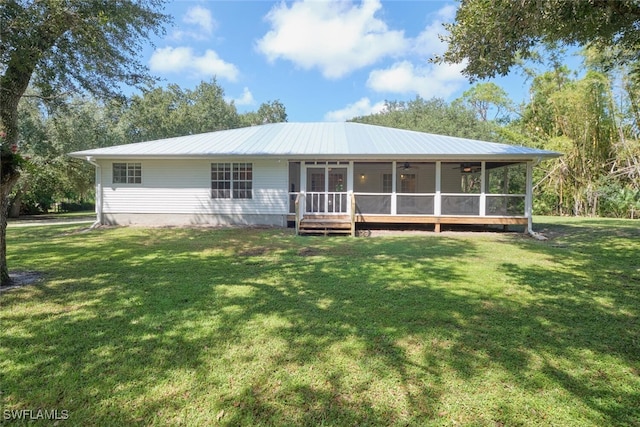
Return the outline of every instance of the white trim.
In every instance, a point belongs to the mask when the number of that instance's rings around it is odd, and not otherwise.
[[[392,182],[391,203],[390,210],[392,215],[396,215],[397,213],[397,162],[395,159],[392,163]]]
[[[481,161],[481,168],[480,197],[480,203],[479,210],[480,208],[479,216],[483,217],[486,216],[486,192],[485,183],[486,165],[486,161]]]
[[[533,162],[530,161],[526,163],[526,185],[525,208],[525,215],[528,219],[528,229],[529,233],[533,233],[532,224],[532,203],[533,177]]]
[[[442,161],[436,161],[436,165],[435,174],[436,174],[435,181],[435,190],[434,211],[434,215],[441,215],[441,205],[442,207],[441,198],[442,194],[441,193],[441,185]]]

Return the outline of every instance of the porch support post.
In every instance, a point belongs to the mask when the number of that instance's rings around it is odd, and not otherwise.
[[[526,184],[525,207],[525,216],[528,220],[528,225],[527,232],[531,234],[533,233],[532,222],[532,204],[533,196],[532,192],[533,184],[533,161],[526,162]]]
[[[397,185],[397,162],[393,160],[392,165],[392,182],[391,205],[391,215],[396,215],[397,213],[397,198],[396,200],[397,193],[396,189]]]
[[[436,161],[435,168],[435,188],[434,211],[434,216],[441,216],[441,171],[442,161]]]
[[[354,189],[354,161],[349,161],[347,168],[347,184],[346,188],[347,194],[347,213],[351,215],[351,209],[352,205],[350,199]]]
[[[481,184],[480,203],[480,213],[479,213],[482,217],[486,216],[486,203],[485,180],[485,170],[486,162],[482,160],[481,165],[481,179],[480,186]]]
[[[299,207],[300,211],[300,219],[302,219],[306,210],[306,187],[307,181],[306,177],[307,175],[307,171],[306,162],[301,161],[300,173],[300,193],[302,196],[300,200],[301,206]]]

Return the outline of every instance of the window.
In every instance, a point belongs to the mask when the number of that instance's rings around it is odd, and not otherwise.
[[[113,180],[112,180],[114,184],[142,184],[141,177],[142,179],[141,170],[141,163],[113,163]]]
[[[235,163],[233,166],[233,199],[252,199],[252,163]]]
[[[211,166],[212,198],[231,198],[231,163],[212,163]]]
[[[211,197],[215,199],[221,198],[226,199],[232,198],[235,199],[252,199],[252,163],[211,163]]]

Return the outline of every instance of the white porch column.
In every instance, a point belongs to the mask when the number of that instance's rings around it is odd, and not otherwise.
[[[350,216],[351,212],[351,197],[353,193],[354,189],[354,161],[349,161],[347,169],[347,185],[346,189],[347,193],[347,212]]]
[[[486,202],[485,173],[486,169],[485,171],[486,162],[482,160],[481,165],[481,181],[480,186],[481,184],[480,203],[480,216],[484,217],[485,215],[486,217]]]
[[[306,187],[307,181],[306,177],[307,175],[307,171],[306,162],[301,161],[300,172],[300,187],[299,191],[301,196],[299,200],[300,201],[299,210],[300,219],[302,219],[306,210]]]
[[[436,161],[435,168],[435,188],[434,211],[434,216],[441,216],[441,171],[442,161]]]
[[[526,184],[525,207],[525,216],[528,220],[528,231],[532,233],[532,204],[533,196],[532,192],[533,184],[533,162],[529,161],[526,165]]]
[[[397,163],[396,161],[392,161],[392,182],[391,205],[391,215],[396,215],[397,213],[397,197],[396,199],[397,193],[396,189],[397,183]]]

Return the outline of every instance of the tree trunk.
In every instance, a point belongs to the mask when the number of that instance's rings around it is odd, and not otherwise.
[[[18,190],[16,195],[10,203],[9,211],[8,214],[8,218],[19,218],[21,210],[22,204],[22,191]]]
[[[17,181],[20,175],[17,171],[8,171],[0,165],[0,176],[2,176],[0,195],[0,286],[7,286],[11,284],[11,282],[8,271],[8,266],[6,260],[6,233],[8,213],[9,203],[9,195],[13,187]]]

